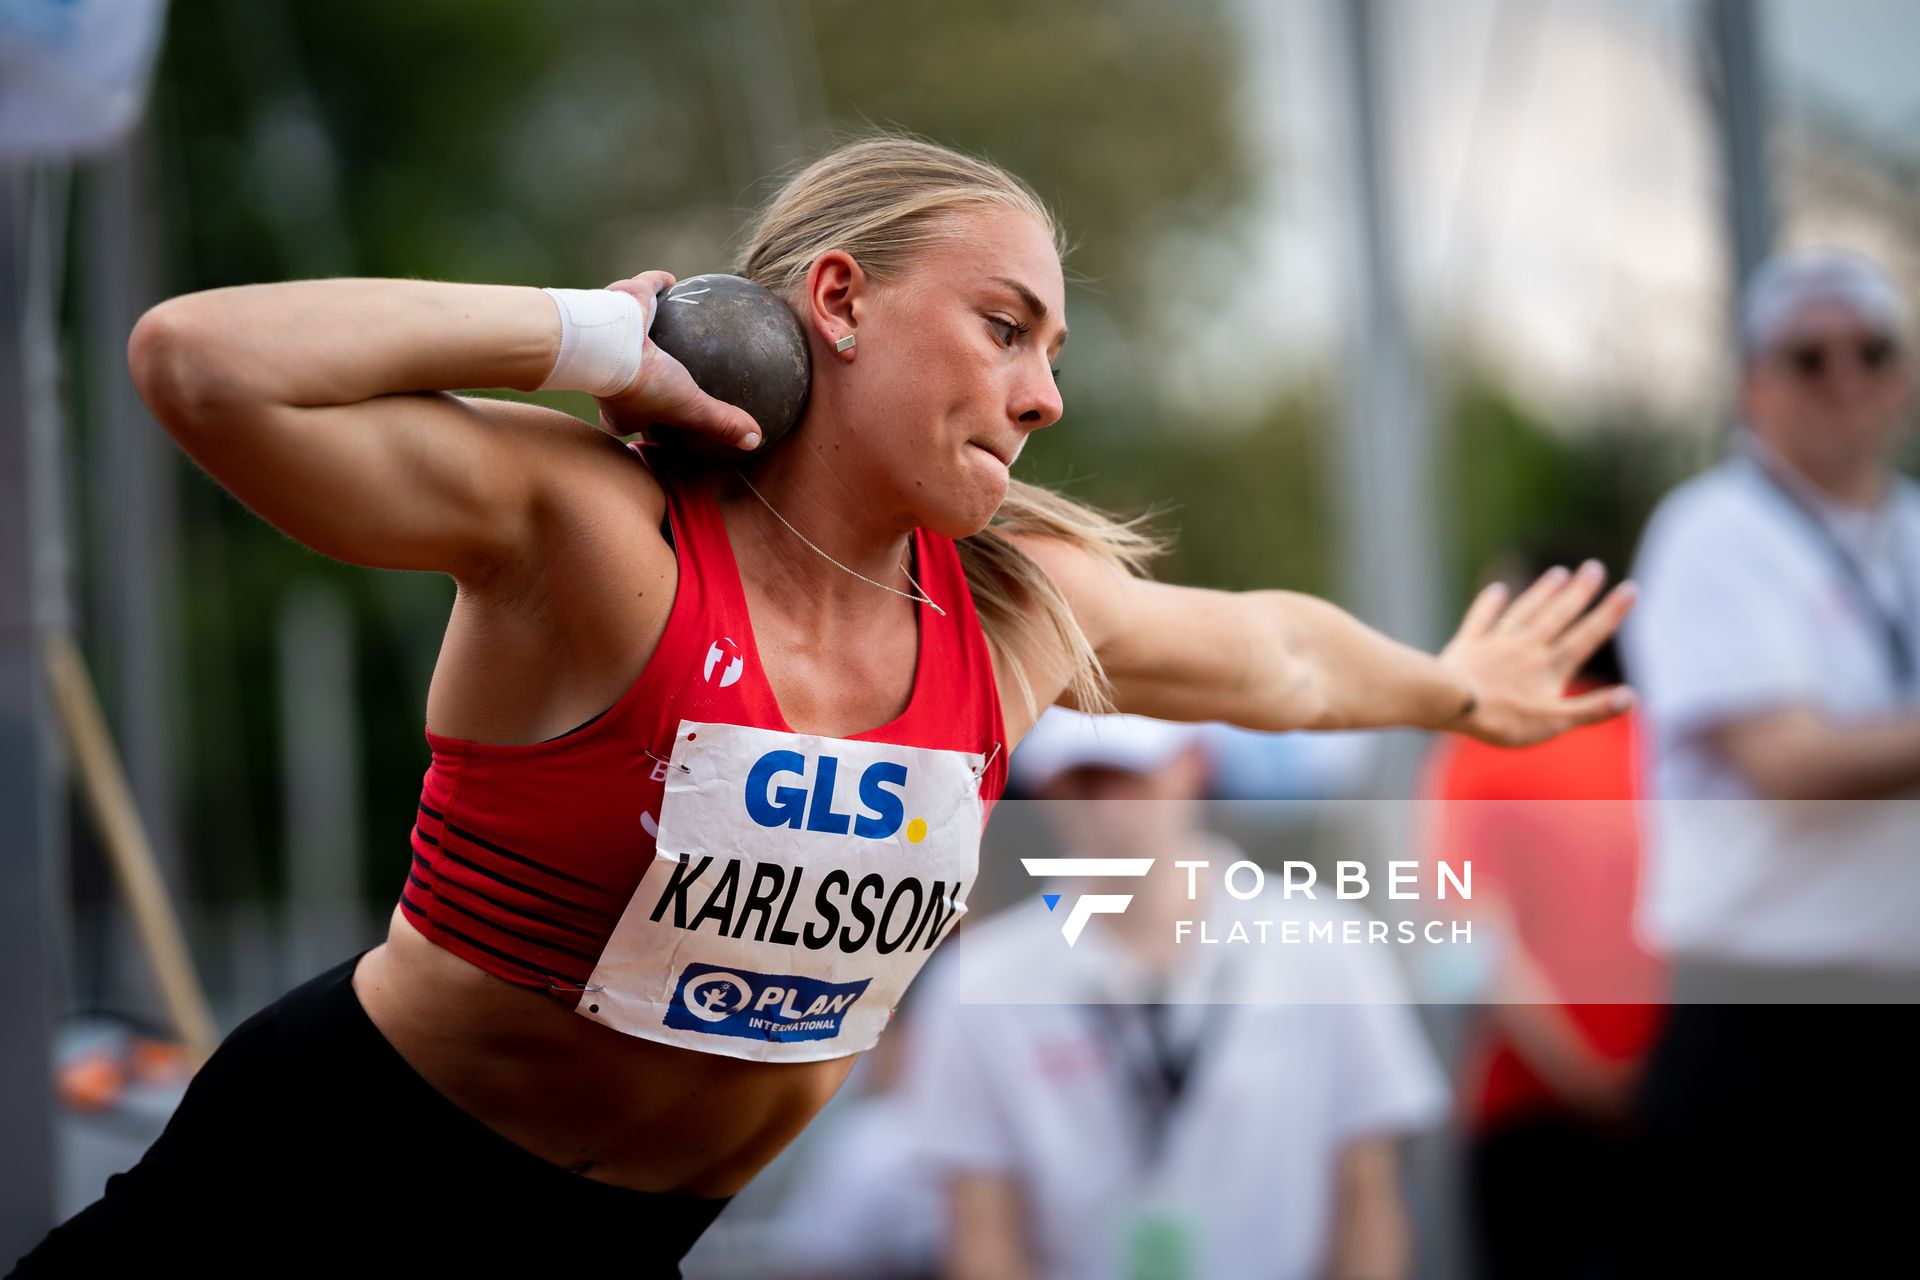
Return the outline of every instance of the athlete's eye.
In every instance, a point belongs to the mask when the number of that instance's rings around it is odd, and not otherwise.
[[[1004,346],[1011,347],[1017,337],[1023,336],[1029,332],[1030,325],[997,317],[990,317],[989,321],[997,331],[1005,331],[999,340]]]

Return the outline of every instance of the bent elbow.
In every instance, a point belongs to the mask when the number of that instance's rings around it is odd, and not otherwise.
[[[1280,709],[1276,728],[1280,730],[1335,731],[1354,727],[1348,709],[1339,704],[1325,674],[1306,662],[1291,662],[1279,681],[1273,704]]]
[[[233,398],[221,390],[231,382],[222,376],[214,342],[186,299],[175,299],[156,305],[141,316],[128,337],[127,364],[137,391],[161,425],[175,438],[229,416]]]

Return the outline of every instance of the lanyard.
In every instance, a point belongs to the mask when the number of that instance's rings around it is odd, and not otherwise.
[[[1196,1074],[1195,1070],[1202,1049],[1224,1024],[1226,1004],[1206,1003],[1200,1026],[1186,1045],[1177,1044],[1170,1023],[1175,1004],[1155,1002],[1130,1005],[1095,1003],[1089,1006],[1112,1047],[1121,1055],[1142,1115],[1146,1166],[1155,1167],[1163,1154],[1172,1119]],[[1129,1023],[1142,1027],[1150,1051],[1145,1059],[1132,1048]]]
[[[1806,500],[1760,458],[1749,455],[1754,466],[1772,489],[1796,513],[1832,561],[1838,566],[1859,606],[1871,616],[1881,632],[1883,646],[1896,687],[1903,693],[1912,692],[1916,670],[1913,587],[1899,529],[1894,528],[1894,563],[1900,597],[1897,610],[1889,608],[1872,586],[1865,567]],[[1896,506],[1889,510],[1888,519],[1897,520],[1899,513]]]

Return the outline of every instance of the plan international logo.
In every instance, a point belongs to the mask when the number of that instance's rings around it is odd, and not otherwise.
[[[1029,874],[1037,878],[1085,878],[1144,877],[1155,862],[1150,858],[1021,858],[1022,863]],[[1063,922],[1062,932],[1070,947],[1074,945],[1093,914],[1115,914],[1123,912],[1132,901],[1132,894],[1085,894],[1076,899]],[[1050,912],[1056,909],[1063,895],[1056,893],[1042,894]]]

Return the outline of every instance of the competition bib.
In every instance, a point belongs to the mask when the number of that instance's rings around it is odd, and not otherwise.
[[[978,792],[983,755],[682,720],[676,733],[658,824],[656,854],[601,955],[575,1011],[628,1034],[712,1053],[776,1063],[842,1057],[871,1048],[913,976],[960,915],[977,866],[984,811]]]

